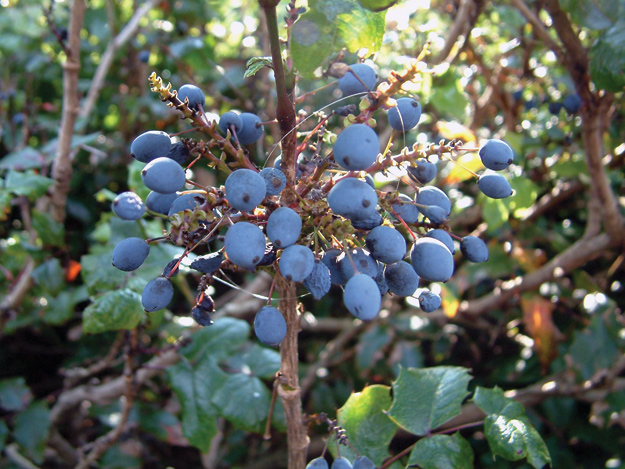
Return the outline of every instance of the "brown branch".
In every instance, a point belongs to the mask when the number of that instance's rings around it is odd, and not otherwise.
[[[107,75],[113,63],[114,57],[117,51],[123,47],[127,42],[135,36],[139,28],[140,21],[156,4],[158,0],[148,0],[139,7],[121,31],[108,44],[101,58],[100,62],[91,82],[90,88],[79,112],[78,118],[83,122],[78,123],[83,127],[86,126],[86,121],[90,115],[97,101]]]
[[[81,454],[81,460],[75,469],[87,469],[99,459],[121,436],[126,426],[134,402],[135,388],[133,381],[134,373],[134,358],[137,342],[137,329],[129,331],[128,344],[125,356],[125,362],[123,374],[124,386],[124,391],[122,399],[122,408],[120,420],[114,428],[104,435],[100,437],[83,449],[84,452],[87,448],[91,449],[87,455]]]
[[[543,283],[565,275],[601,254],[619,242],[611,239],[609,235],[603,233],[592,237],[582,238],[544,265],[538,269],[512,280],[505,282],[501,287],[497,288],[491,293],[481,298],[469,301],[462,302],[459,308],[460,313],[470,316],[477,316],[501,307],[509,300],[523,292],[537,288]]]
[[[552,38],[543,22],[538,17],[526,4],[523,0],[511,0],[511,4],[518,9],[533,27],[533,33],[546,44],[548,48],[554,51],[558,57],[562,57],[564,53],[558,44]]]
[[[55,182],[51,189],[50,196],[52,217],[56,222],[63,223],[65,219],[67,198],[70,188],[70,184],[73,170],[70,156],[73,133],[79,105],[78,88],[78,82],[80,66],[80,51],[81,45],[80,32],[82,28],[86,8],[84,0],[74,0],[71,7],[68,43],[70,52],[63,66],[64,73],[63,88],[63,108],[57,153],[52,165],[52,178]]]
[[[481,11],[483,4],[481,0],[476,1],[474,0],[460,0],[460,4],[452,25],[447,35],[444,46],[437,56],[432,61],[433,64],[439,64],[445,62],[452,62],[455,57],[450,55],[460,36],[463,35],[463,45],[467,39],[477,20]],[[461,45],[455,49],[459,52],[463,46]]]

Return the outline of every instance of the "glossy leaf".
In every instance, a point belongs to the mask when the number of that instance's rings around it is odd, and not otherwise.
[[[197,360],[204,356],[210,356],[217,360],[221,360],[232,354],[239,349],[247,342],[250,332],[250,327],[248,323],[242,320],[228,317],[224,317],[217,320],[209,327],[205,327],[198,331],[193,336],[193,341],[181,350],[185,357],[190,360]]]
[[[353,52],[366,47],[371,55],[381,47],[385,24],[384,19],[385,13],[374,13],[364,8],[355,0],[346,0],[339,2],[331,0],[311,0],[308,4],[309,9],[295,24],[292,31],[292,38],[291,51],[295,67],[305,78],[314,78],[318,73],[317,69],[323,65],[325,60],[332,54],[344,47]]]
[[[386,386],[374,385],[365,387],[361,392],[352,394],[338,412],[338,423],[345,429],[351,445],[361,454],[365,454],[377,465],[381,465],[383,460],[388,456],[388,445],[397,431],[397,427],[386,414],[386,410],[391,406],[390,388]],[[341,448],[341,454],[352,461],[357,456],[350,447]]]
[[[525,410],[522,404],[510,398],[505,397],[503,390],[497,387],[491,389],[478,386],[472,399],[477,406],[488,415],[491,414],[499,414],[511,417],[525,416]]]
[[[406,430],[416,435],[423,435],[459,414],[462,402],[468,394],[467,385],[471,378],[467,369],[460,367],[441,366],[425,369],[401,369],[398,379],[393,383],[393,405],[389,411],[389,415],[393,421]]]
[[[210,447],[211,440],[217,432],[216,419],[219,412],[212,402],[212,397],[221,384],[225,382],[227,375],[219,369],[214,359],[207,355],[194,364],[187,360],[181,361],[167,370],[170,383],[179,400],[182,407],[182,419],[183,435],[188,439],[189,443],[203,452],[207,452]]]
[[[25,451],[27,456],[36,463],[40,464],[43,460],[50,423],[50,413],[47,403],[43,401],[36,401],[25,410],[19,413],[16,418],[13,432],[13,436],[16,441]]]
[[[110,291],[96,298],[83,312],[83,330],[87,333],[98,333],[109,331],[135,328],[139,323],[144,314],[141,307],[141,299],[139,294],[128,289]]]
[[[423,438],[418,441],[410,454],[408,466],[417,466],[423,469],[472,469],[474,456],[473,451],[470,445],[458,432],[453,435],[435,435]]]
[[[230,421],[238,428],[250,431],[262,432],[263,428],[262,423],[266,420],[270,404],[271,395],[266,385],[256,377],[240,373],[229,375],[212,397],[213,404],[219,409],[220,415]]]
[[[32,200],[34,200],[44,195],[49,187],[54,183],[52,179],[36,174],[33,170],[28,170],[23,172],[12,170],[10,170],[7,175],[5,181],[5,186],[6,190],[15,194],[25,196]]]

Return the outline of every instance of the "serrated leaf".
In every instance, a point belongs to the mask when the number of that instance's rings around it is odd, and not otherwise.
[[[424,435],[459,414],[462,402],[468,394],[467,386],[471,378],[466,368],[445,366],[423,369],[401,369],[398,379],[393,382],[393,404],[388,413],[392,420],[406,430],[416,435]]]
[[[494,456],[500,455],[508,460],[515,461],[527,458],[528,462],[534,467],[539,469],[552,462],[548,450],[544,442],[541,437],[526,417],[512,418],[502,415],[498,415],[494,414],[487,417],[484,423],[484,433]]]
[[[210,447],[211,440],[217,432],[216,419],[219,410],[212,404],[212,397],[216,390],[226,381],[226,374],[218,368],[215,358],[205,356],[195,364],[183,359],[177,364],[169,367],[167,371],[171,386],[178,398],[182,407],[182,421],[183,435],[188,439],[189,443],[203,452],[207,452]]]
[[[52,179],[36,174],[33,170],[21,171],[10,170],[7,175],[5,181],[5,189],[13,194],[25,196],[32,200],[38,199],[45,194],[48,189],[54,182]]]
[[[43,460],[50,423],[49,410],[46,401],[36,401],[25,410],[19,413],[16,418],[13,433],[14,438],[25,451],[28,457],[36,463],[40,464]]]
[[[244,74],[244,78],[252,77],[253,76],[264,67],[273,68],[272,57],[253,57],[247,61],[246,66],[246,70]]]
[[[248,431],[262,432],[262,422],[266,420],[268,413],[271,399],[271,395],[268,389],[258,378],[240,373],[228,376],[226,380],[213,396],[213,402],[220,411],[220,415],[232,423],[238,428]]]
[[[6,411],[12,412],[21,410],[28,406],[33,397],[30,390],[23,377],[17,377],[0,380],[0,408]]]
[[[63,225],[52,218],[50,214],[40,212],[36,210],[32,210],[32,221],[33,227],[41,239],[44,245],[60,247],[65,244],[65,231]]]
[[[385,413],[391,405],[390,387],[380,385],[366,386],[361,392],[352,394],[345,403],[338,411],[338,424],[345,429],[351,445],[361,454],[366,454],[377,466],[381,465],[383,460],[389,456],[388,447],[398,428]],[[357,454],[349,447],[343,447],[340,454],[353,461]],[[335,445],[331,445],[330,450],[334,451]]]
[[[133,329],[138,325],[144,313],[141,306],[141,298],[139,294],[128,289],[121,289],[108,292],[96,298],[83,312],[83,331],[86,333],[99,333],[107,331],[126,329]]]
[[[188,360],[195,360],[206,355],[211,356],[218,360],[224,359],[238,350],[246,343],[249,337],[250,327],[247,322],[239,319],[227,317],[216,319],[213,325],[205,327],[193,334],[191,343],[180,351]]]
[[[417,466],[422,469],[473,469],[474,454],[470,445],[458,432],[451,436],[447,435],[434,435],[429,437],[423,438],[416,443],[410,455],[408,466]]]
[[[478,386],[472,399],[478,407],[488,415],[493,414],[498,414],[513,418],[523,416],[525,415],[525,410],[522,404],[510,398],[505,397],[503,390],[497,387],[490,389]]]
[[[316,70],[332,55],[346,47],[352,53],[364,48],[372,54],[380,50],[385,27],[385,12],[378,13],[372,12],[364,8],[355,0],[346,0],[339,2],[331,0],[310,0],[308,4],[309,8],[293,26],[291,51],[295,67],[305,78],[314,78]]]

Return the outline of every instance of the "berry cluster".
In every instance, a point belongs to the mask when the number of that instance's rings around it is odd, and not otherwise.
[[[429,183],[437,178],[437,162],[445,157],[453,163],[455,155],[467,150],[458,142],[405,149],[393,157],[372,126],[374,112],[386,107],[388,124],[400,135],[418,125],[422,111],[420,103],[411,97],[391,98],[382,92],[393,87],[379,85],[377,99],[372,99],[377,76],[367,64],[353,64],[337,82],[344,94],[365,93],[358,116],[351,111],[319,116],[319,124],[305,136],[298,147],[297,178],[289,184],[281,157],[276,158],[273,167],[258,168],[250,159],[247,146],[264,137],[262,120],[253,114],[230,111],[221,116],[218,123],[208,121],[204,112],[205,96],[195,85],[183,85],[176,93],[155,74],[151,75],[152,89],[193,123],[196,130],[210,136],[208,141],[185,138],[175,143],[166,132],[152,131],[141,134],[131,143],[131,155],[146,164],[141,173],[143,183],[152,191],[144,202],[132,191],[117,195],[112,209],[122,219],[135,220],[147,214],[167,217],[171,226],[163,238],[186,248],[182,257],[169,263],[161,276],[150,281],[143,290],[142,303],[146,312],[165,308],[175,294],[170,279],[177,274],[180,263],[190,252],[210,247],[215,251],[196,257],[189,266],[203,274],[193,316],[200,325],[209,325],[213,304],[205,289],[222,269],[277,272],[287,280],[301,284],[318,300],[334,285],[342,287],[344,305],[355,317],[368,322],[379,314],[383,295],[412,296],[424,282],[447,282],[454,272],[455,240],[460,242],[460,252],[471,262],[485,262],[489,252],[483,240],[473,236],[459,237],[451,232],[447,223],[453,206],[445,192]],[[476,176],[478,189],[491,198],[504,198],[513,194],[507,179],[499,173],[513,161],[513,151],[504,141],[490,140],[478,150],[486,171]],[[281,312],[269,303],[257,313],[253,328],[260,341],[268,345],[278,345],[286,334],[286,323]],[[128,272],[139,268],[149,254],[149,240],[130,238],[122,240],[113,250],[113,266]],[[414,198],[392,190],[376,189],[371,175],[392,168],[404,170],[407,177],[401,179],[415,190]],[[205,187],[187,179],[187,170],[201,159],[227,176],[223,186]],[[422,310],[428,313],[441,307],[440,295],[423,288],[418,299]],[[325,126],[336,114],[343,115],[345,127],[335,136]],[[312,150],[314,155],[305,157],[305,150]],[[316,135],[316,143],[309,142]]]

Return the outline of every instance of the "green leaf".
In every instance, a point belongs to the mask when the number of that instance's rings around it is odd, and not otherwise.
[[[0,381],[0,408],[10,412],[18,411],[24,409],[31,401],[33,397],[23,377],[4,379]]]
[[[0,222],[3,222],[7,220],[9,215],[11,211],[11,202],[13,198],[12,194],[2,188],[0,182]]]
[[[65,243],[65,233],[64,226],[53,219],[50,214],[40,212],[36,210],[32,210],[32,221],[33,227],[41,239],[44,245],[49,246],[62,247]]]
[[[36,149],[31,147],[26,147],[22,149],[8,154],[0,160],[0,169],[9,169],[21,171],[28,169],[32,169],[41,168],[43,165],[48,163],[49,158],[48,158]]]
[[[32,200],[38,199],[45,194],[48,189],[54,182],[52,179],[36,174],[33,170],[28,170],[23,172],[12,170],[10,170],[7,175],[5,181],[5,189],[15,194],[25,196]]]
[[[619,349],[615,337],[611,335],[611,331],[616,331],[620,329],[619,325],[612,329],[615,325],[614,317],[614,313],[605,315],[595,312],[591,318],[590,324],[584,331],[575,331],[574,335],[574,339],[569,350],[569,354],[572,359],[573,366],[579,370],[582,379],[586,380],[591,378],[598,370],[607,370],[615,361],[619,353]]]
[[[390,387],[380,385],[366,386],[361,392],[352,394],[345,403],[338,411],[338,424],[345,429],[351,445],[361,454],[366,454],[377,466],[381,465],[383,460],[388,457],[388,447],[398,428],[385,413],[391,405]],[[352,460],[357,456],[350,447],[341,448],[341,455]]]
[[[182,423],[183,435],[188,439],[189,443],[203,452],[207,452],[210,447],[211,440],[217,434],[216,419],[219,410],[212,404],[211,399],[215,392],[226,380],[226,374],[218,368],[215,358],[206,355],[194,365],[185,359],[167,369],[170,384],[182,406]]]
[[[220,411],[221,415],[240,429],[248,431],[263,432],[262,422],[266,420],[268,414],[271,398],[270,392],[259,378],[240,373],[230,375],[222,386],[217,390],[212,399],[214,404]]]
[[[356,362],[359,369],[366,370],[372,367],[384,355],[380,352],[387,344],[391,342],[392,338],[387,329],[382,327],[374,327],[361,335],[357,348]]]
[[[39,285],[54,297],[61,292],[65,284],[65,276],[59,260],[55,258],[46,261],[35,268],[32,273],[32,276],[36,283]]]
[[[256,344],[254,344],[242,357],[243,361],[249,368],[249,372],[254,376],[266,379],[272,379],[279,370],[280,368],[280,360],[281,360],[279,352]]]
[[[527,417],[512,418],[504,415],[493,414],[488,416],[485,420],[484,425],[484,431],[491,450],[494,456],[500,455],[508,460],[515,461],[523,459],[527,457],[528,462],[534,467],[539,469],[546,465],[551,463],[551,458],[548,450],[544,442]]]
[[[417,442],[410,455],[408,466],[417,466],[423,469],[473,469],[474,453],[469,443],[458,432],[451,436],[447,435],[434,435],[429,437],[423,438]]]
[[[252,77],[253,76],[264,67],[273,68],[272,57],[253,57],[247,61],[246,66],[246,70],[244,74],[244,78]]]
[[[498,414],[513,418],[525,415],[525,410],[522,404],[510,398],[505,397],[503,390],[497,387],[490,389],[478,386],[472,399],[478,407],[488,415],[491,414]]]
[[[0,419],[0,452],[4,450],[6,442],[6,440],[9,434],[9,430],[4,421]]]
[[[625,17],[621,17],[618,22],[603,35],[595,44],[589,52],[591,77],[593,81],[598,88],[613,92],[622,91],[625,84]]]
[[[467,386],[471,378],[466,368],[444,366],[423,369],[401,369],[398,379],[393,382],[393,404],[388,415],[399,425],[406,430],[416,435],[424,435],[460,413],[462,401],[468,395]]]
[[[161,409],[155,405],[151,405],[144,403],[137,403],[134,408],[135,412],[131,416],[133,421],[137,421],[140,429],[155,436],[161,440],[173,444],[177,443],[177,439],[172,438],[176,433],[176,427],[181,424],[176,417],[171,413]]]
[[[364,8],[355,0],[346,0],[339,2],[331,0],[310,0],[308,4],[309,10],[293,25],[291,51],[295,67],[305,78],[314,78],[320,74],[316,72],[330,56],[346,47],[352,53],[364,48],[368,50],[369,54],[376,53],[381,47],[385,26],[385,13],[374,13]]]
[[[65,289],[58,294],[55,298],[47,298],[48,302],[43,319],[46,323],[54,325],[61,325],[68,321],[74,317],[74,309],[77,304],[88,299],[89,297],[87,290],[85,286],[81,286],[81,287],[69,289]]]
[[[117,288],[124,277],[119,270],[112,266],[112,250],[101,254],[90,254],[82,256],[80,261],[81,265],[81,275],[88,288],[89,294],[96,294],[101,291],[111,290]]]
[[[498,228],[508,221],[510,213],[506,203],[501,199],[493,199],[488,197],[484,197],[483,206],[483,217],[488,226],[487,227],[488,231],[491,232]]]
[[[377,12],[385,10],[389,8],[398,2],[398,0],[358,0],[361,6],[369,10]]]
[[[207,355],[219,360],[224,359],[238,350],[247,342],[250,331],[250,327],[248,323],[242,320],[228,317],[224,317],[216,320],[212,326],[205,327],[193,334],[193,341],[187,346],[180,351],[188,360],[196,360]]]
[[[515,177],[510,180],[511,187],[514,191],[513,195],[505,200],[510,212],[512,212],[515,218],[522,218],[530,207],[532,207],[537,198],[539,190],[539,186],[530,179],[525,177]]]
[[[614,23],[614,19],[619,17],[619,11],[625,14],[624,2],[621,0],[561,0],[561,5],[562,9],[569,13],[573,22],[591,29],[598,30],[603,30],[611,27]]]
[[[85,333],[98,333],[109,331],[135,328],[139,323],[144,314],[141,307],[141,300],[140,295],[128,289],[121,289],[108,292],[96,298],[83,312],[83,329]]]
[[[29,458],[38,464],[42,463],[50,424],[49,410],[46,401],[36,401],[25,410],[19,413],[15,420],[15,425],[13,433],[13,437],[26,452]]]

